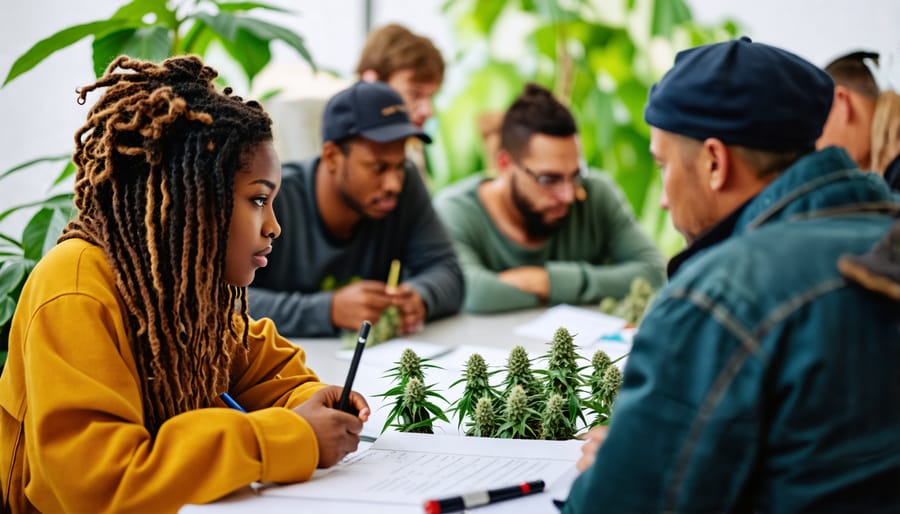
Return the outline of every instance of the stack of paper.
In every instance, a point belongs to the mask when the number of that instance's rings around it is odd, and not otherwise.
[[[262,488],[261,495],[291,499],[325,500],[347,504],[348,512],[372,512],[372,508],[384,512],[420,512],[424,501],[517,484],[533,480],[544,480],[547,485],[546,493],[502,503],[478,510],[487,513],[511,508],[520,513],[526,502],[528,512],[557,512],[551,499],[564,497],[575,474],[574,465],[580,455],[581,441],[554,441],[498,439],[389,432],[384,434],[368,449],[355,453],[333,468],[316,472],[311,480],[305,483]]]

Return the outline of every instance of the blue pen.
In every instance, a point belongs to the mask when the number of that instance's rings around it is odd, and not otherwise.
[[[227,392],[223,392],[220,397],[227,406],[243,413],[248,412],[230,396]]]

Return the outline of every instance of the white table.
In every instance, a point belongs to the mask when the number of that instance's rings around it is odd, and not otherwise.
[[[492,348],[508,352],[516,345],[522,345],[532,354],[536,355],[544,351],[547,341],[541,338],[517,336],[513,334],[514,327],[531,320],[542,314],[544,309],[529,310],[495,315],[483,315],[461,314],[435,321],[425,325],[421,332],[411,335],[407,339],[451,346],[472,345]],[[349,365],[348,360],[337,358],[337,351],[341,348],[343,343],[337,339],[327,338],[317,339],[294,339],[293,341],[305,350],[307,357],[307,365],[315,371],[323,382],[342,385],[347,373]],[[365,352],[360,364],[367,365]]]
[[[474,350],[482,354],[491,368],[505,365],[508,353],[516,345],[522,345],[533,359],[548,351],[549,338],[542,335],[516,335],[513,330],[520,325],[535,319],[545,313],[545,308],[494,315],[480,315],[462,314],[430,323],[419,333],[406,339],[446,346],[447,352],[434,360],[444,366],[444,370],[426,370],[426,383],[437,382],[442,394],[452,401],[462,392],[462,385],[447,391],[450,383],[461,376],[463,363]],[[211,513],[264,512],[271,514],[304,512],[349,514],[360,507],[360,503],[339,503],[316,500],[292,500],[254,495],[248,487],[211,504],[186,506],[181,512],[202,514]],[[377,360],[375,347],[365,350],[353,387],[367,398],[374,412],[362,433],[373,436],[380,434],[388,409],[382,407],[381,399],[373,395],[386,391],[390,386],[390,381],[382,376],[391,365],[382,356]],[[344,343],[334,338],[292,340],[306,351],[307,365],[315,371],[323,382],[343,385],[349,366],[349,359],[338,355]],[[550,502],[550,496],[545,494],[481,508],[477,511],[486,514],[504,512],[559,512]],[[458,433],[456,423],[437,422],[435,432]],[[576,335],[575,344],[585,346],[584,356],[590,355],[590,341],[581,341]],[[368,504],[364,512],[370,514],[381,512],[378,506]],[[396,507],[391,507],[390,513],[397,513]],[[420,513],[421,508],[408,511]],[[623,354],[629,346],[623,346]]]

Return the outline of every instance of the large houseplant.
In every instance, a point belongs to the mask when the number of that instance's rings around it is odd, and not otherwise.
[[[3,82],[4,86],[35,67],[52,54],[86,38],[92,38],[93,70],[99,77],[112,59],[121,54],[157,61],[173,55],[194,54],[203,57],[213,48],[222,48],[227,56],[238,65],[249,83],[271,59],[270,44],[276,40],[284,41],[312,66],[312,59],[304,44],[302,37],[289,29],[254,17],[253,13],[264,11],[286,13],[285,9],[257,2],[237,2],[214,0],[132,0],[119,7],[109,18],[67,27],[36,43],[13,63]],[[32,165],[55,161],[67,163],[51,186],[45,199],[11,207],[0,213],[0,224],[11,214],[24,210],[36,210],[19,238],[0,230],[0,367],[5,363],[8,344],[9,325],[23,284],[34,265],[54,243],[73,212],[71,192],[58,192],[57,186],[67,183],[74,170],[68,154],[37,158],[0,173],[0,180],[29,169]]]

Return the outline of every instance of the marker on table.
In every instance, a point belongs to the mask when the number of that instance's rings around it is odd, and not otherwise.
[[[454,512],[516,498],[543,491],[546,483],[542,480],[523,483],[519,485],[484,491],[470,493],[459,496],[437,500],[430,500],[424,503],[425,514],[440,514],[450,512]]]
[[[338,409],[355,415],[358,414],[357,410],[350,405],[349,401],[349,397],[353,384],[363,349],[365,348],[368,335],[372,325],[367,319],[362,323],[354,353],[339,403],[338,404]]]
[[[393,259],[391,262],[388,278],[386,284],[386,291],[389,293],[395,293],[399,282],[400,267],[401,263],[398,259]]]
[[[246,413],[247,411],[230,396],[227,392],[220,393],[220,397],[227,406],[233,409],[237,410],[241,412]]]

